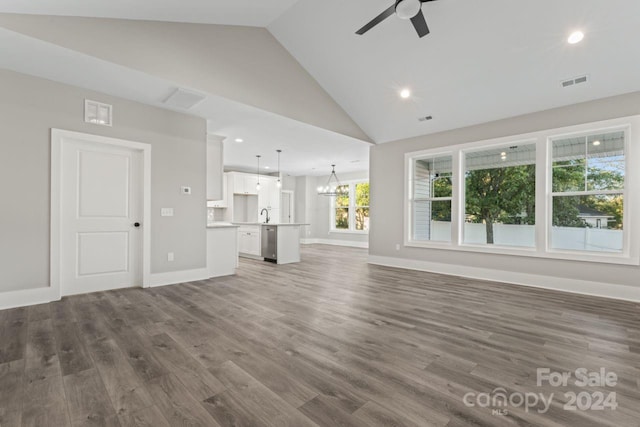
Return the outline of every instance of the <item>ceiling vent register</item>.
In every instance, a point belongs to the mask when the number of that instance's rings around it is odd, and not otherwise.
[[[561,82],[562,87],[568,87],[573,86],[579,84],[586,83],[588,80],[588,75],[583,75],[585,76],[581,76],[566,80],[565,80]]]

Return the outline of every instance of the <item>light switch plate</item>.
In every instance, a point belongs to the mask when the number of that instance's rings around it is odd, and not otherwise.
[[[181,193],[187,195],[191,195],[191,187],[186,186],[182,186],[181,189]]]
[[[161,216],[166,217],[170,217],[174,216],[174,212],[173,208],[161,208]]]

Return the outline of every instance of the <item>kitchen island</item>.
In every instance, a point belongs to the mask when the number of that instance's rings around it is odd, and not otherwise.
[[[228,223],[209,223],[207,226],[207,267],[209,277],[218,277],[232,275],[236,274],[236,269],[238,265],[238,226]]]
[[[284,264],[300,262],[300,228],[310,224],[295,223],[291,224],[287,223],[273,223],[269,224],[254,222],[247,222],[243,223],[233,223],[239,227],[239,232],[238,243],[240,256],[257,259],[261,259],[273,262],[279,264]]]

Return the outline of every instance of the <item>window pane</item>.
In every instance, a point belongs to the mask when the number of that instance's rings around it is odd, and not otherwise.
[[[551,242],[552,248],[559,249],[593,251],[620,252],[623,248],[623,218],[624,206],[622,193],[618,195],[578,196],[557,196],[553,198],[553,226],[551,234]]]
[[[365,183],[360,183],[356,184],[355,188],[356,196],[356,206],[369,206],[369,182]]]
[[[336,211],[335,216],[335,228],[338,229],[349,229],[349,209],[347,208],[338,208],[334,211]]]
[[[451,156],[442,156],[433,158],[416,160],[414,163],[414,189],[414,199],[424,199],[438,197],[452,197],[452,184],[451,180],[452,174],[452,160]]]
[[[413,239],[419,241],[451,241],[451,200],[444,201],[413,201]]]
[[[492,244],[510,246],[522,246],[531,247],[535,246],[535,143],[515,146],[465,153],[465,215],[464,242],[472,244]]]
[[[369,208],[356,208],[355,221],[356,230],[365,231],[369,230]]]
[[[337,191],[338,195],[336,196],[335,203],[336,207],[349,207],[349,185],[342,185],[337,187]]]
[[[624,162],[624,132],[618,131],[609,133],[570,138],[553,141],[553,192],[608,190],[616,190],[624,188],[625,167]]]

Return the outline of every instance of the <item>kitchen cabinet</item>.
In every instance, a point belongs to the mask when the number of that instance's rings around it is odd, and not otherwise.
[[[257,226],[244,226],[240,227],[238,238],[238,244],[239,252],[243,255],[249,255],[255,257],[260,257],[261,253],[261,227],[256,225]]]
[[[227,187],[228,179],[228,174],[224,174],[222,181],[223,182],[222,189],[222,199],[218,200],[207,200],[207,207],[220,208],[228,208],[228,191]]]
[[[259,210],[267,209],[271,218],[277,222],[279,221],[280,197],[280,189],[277,185],[277,178],[271,177],[261,177],[261,184],[262,188],[258,194],[258,202]]]
[[[231,174],[233,180],[233,184],[234,194],[249,195],[257,195],[258,193],[257,188],[256,188],[258,180],[257,176],[248,174],[236,173]]]
[[[218,277],[232,275],[236,273],[236,269],[238,265],[238,226],[228,225],[209,225],[207,229],[207,266],[209,277]]]

